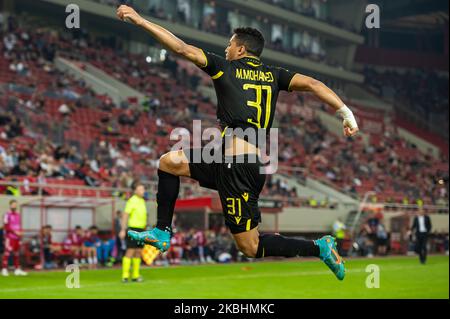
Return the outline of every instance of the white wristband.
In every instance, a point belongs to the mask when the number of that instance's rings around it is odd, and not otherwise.
[[[358,127],[356,121],[356,120],[351,110],[345,105],[344,106],[337,110],[336,113],[337,114],[344,120],[344,125],[346,124],[352,129],[356,128]]]

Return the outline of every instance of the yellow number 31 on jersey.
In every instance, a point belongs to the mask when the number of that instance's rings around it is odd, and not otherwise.
[[[264,124],[263,128],[267,128],[269,123],[271,112],[271,105],[272,91],[271,86],[267,85],[259,85],[246,83],[242,86],[244,90],[254,89],[256,92],[256,101],[247,101],[247,106],[254,107],[257,109],[257,117],[256,122],[252,119],[247,119],[248,122],[260,128],[261,128],[262,106],[261,108],[262,98],[262,92],[264,89],[267,93],[266,104],[265,111]]]

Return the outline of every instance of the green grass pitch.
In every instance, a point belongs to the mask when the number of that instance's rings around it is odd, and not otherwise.
[[[144,298],[185,298],[189,299],[202,298],[272,298],[280,299],[317,298],[449,298],[449,256],[430,256],[427,265],[421,265],[416,257],[394,257],[367,259],[350,259],[346,260],[347,272],[345,281],[339,282],[323,263],[317,260],[260,262],[231,264],[169,267],[164,268],[144,267],[142,274],[145,280],[141,283],[130,283],[124,284],[120,282],[121,269],[80,270],[80,289],[70,289],[65,287],[66,277],[70,274],[63,271],[45,272],[32,272],[26,277],[0,277],[0,299],[11,298]],[[378,265],[380,270],[380,288],[366,288],[366,279],[369,274],[365,268],[372,263]]]

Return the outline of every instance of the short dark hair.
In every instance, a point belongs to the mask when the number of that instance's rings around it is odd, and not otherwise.
[[[145,188],[145,186],[141,181],[137,180],[133,182],[131,186],[133,191],[136,191],[137,187],[140,186],[144,186]]]
[[[233,32],[236,36],[237,41],[240,45],[244,45],[247,51],[259,57],[261,55],[264,48],[265,40],[261,32],[255,28],[247,27],[241,27],[233,30]]]
[[[13,203],[17,203],[17,200],[13,200],[15,199],[11,200],[10,199],[9,205],[12,205]]]

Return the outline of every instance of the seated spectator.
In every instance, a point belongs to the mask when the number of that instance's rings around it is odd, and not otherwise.
[[[177,230],[171,239],[171,245],[167,255],[168,259],[171,264],[180,264],[181,260],[184,255],[184,251],[185,241],[184,237],[183,232]]]
[[[57,265],[54,261],[54,253],[58,251],[59,247],[53,244],[51,230],[52,232],[52,227],[51,225],[47,225],[42,227],[41,232],[41,240],[44,259],[44,269],[52,269],[57,267]]]
[[[377,254],[381,256],[385,256],[387,254],[388,242],[388,234],[384,225],[381,221],[377,227],[377,231],[376,235],[377,239],[376,246],[377,244]]]
[[[88,262],[89,265],[94,267],[98,264],[97,251],[98,249],[101,245],[101,241],[98,235],[98,228],[95,226],[91,226],[85,234],[85,236],[83,240],[83,255],[88,257],[87,258]]]
[[[119,124],[124,125],[135,125],[138,119],[138,114],[133,114],[132,110],[129,108],[123,113],[119,115],[118,120]]]
[[[84,231],[81,226],[77,225],[78,226],[75,226],[74,230],[69,233],[65,241],[65,245],[69,248],[73,257],[73,261],[76,265],[80,263],[84,264],[86,263],[86,259],[85,259],[83,247],[85,235],[84,237]]]
[[[97,254],[99,263],[103,266],[113,267],[112,266],[116,259],[113,254],[118,252],[115,249],[116,243],[114,238],[109,238],[112,237],[108,234],[104,239],[101,239],[100,246],[97,247]]]
[[[29,171],[25,160],[21,160],[18,165],[14,166],[12,170],[10,172],[11,175],[18,176],[25,176],[29,174]]]

